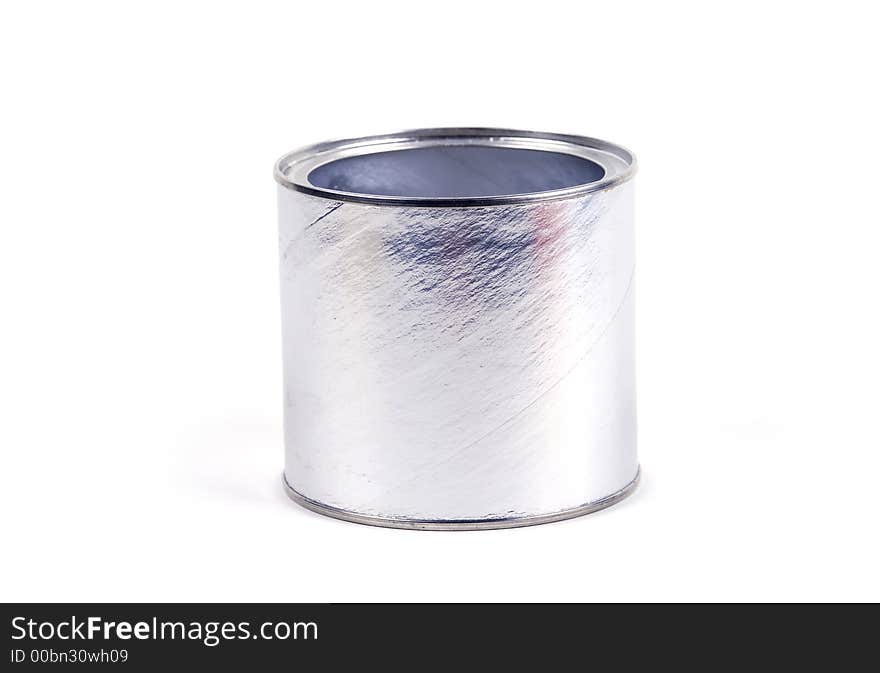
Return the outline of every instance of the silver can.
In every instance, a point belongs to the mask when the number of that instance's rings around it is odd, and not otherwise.
[[[633,154],[619,146],[587,137],[496,129],[448,128],[420,130],[319,144],[287,154],[275,166],[279,202],[286,462],[284,484],[292,499],[313,511],[358,523],[417,529],[480,529],[532,525],[578,516],[612,505],[631,493],[638,480],[634,360],[634,305]]]

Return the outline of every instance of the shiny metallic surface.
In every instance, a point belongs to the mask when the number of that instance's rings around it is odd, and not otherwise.
[[[633,481],[619,491],[597,501],[578,507],[550,514],[518,516],[506,518],[489,518],[469,520],[464,519],[448,520],[428,520],[408,518],[390,518],[363,515],[325,505],[307,498],[296,491],[283,478],[283,485],[289,498],[303,507],[316,513],[349,522],[381,527],[416,530],[481,530],[523,527],[556,522],[578,517],[604,509],[617,503],[629,496],[638,485],[639,477],[638,472]]]
[[[625,148],[597,139],[570,135],[488,128],[438,128],[417,130],[385,135],[321,143],[292,152],[282,157],[275,166],[275,179],[281,186],[312,195],[346,201],[378,204],[464,207],[476,205],[527,203],[573,197],[613,187],[632,178],[636,169],[635,157]],[[601,180],[565,188],[538,192],[488,195],[480,197],[426,197],[361,193],[319,187],[308,179],[312,171],[333,161],[377,153],[429,147],[459,147],[463,146],[496,147],[551,152],[556,151],[596,162],[604,169],[605,175]]]
[[[596,139],[491,129],[434,129],[318,145],[283,157],[278,164],[285,402],[286,482],[290,497],[312,510],[351,521],[402,528],[499,528],[556,521],[606,507],[626,496],[637,483],[634,352],[632,154]],[[381,156],[381,162],[340,163],[340,159],[399,150],[467,145],[524,149],[577,156],[601,166],[589,183],[571,185],[572,177],[593,169],[559,170],[545,191],[516,193],[493,192],[498,185],[519,184],[507,154],[453,155],[462,164],[458,178],[443,174],[448,168],[431,153],[398,155],[412,161],[395,173],[395,156]],[[378,186],[382,193],[336,189],[338,180]],[[448,193],[428,185],[425,176],[448,181]],[[314,177],[322,167],[337,182],[322,184]],[[370,166],[391,172],[383,184]],[[535,157],[523,153],[523,168]],[[552,155],[533,155],[544,164]],[[500,157],[496,171],[486,171]]]

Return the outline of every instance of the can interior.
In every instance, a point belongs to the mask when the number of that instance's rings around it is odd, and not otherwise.
[[[574,187],[602,180],[606,170],[597,163],[583,157],[552,151],[471,144],[420,147],[370,153],[340,158],[318,166],[308,173],[307,181],[315,187],[357,194],[394,197],[435,198],[444,199],[520,195]]]

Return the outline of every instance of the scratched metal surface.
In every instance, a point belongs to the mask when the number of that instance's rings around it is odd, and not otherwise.
[[[452,520],[492,519],[550,514],[592,503],[627,486],[637,476],[634,367],[632,181],[608,189],[558,201],[462,208],[389,206],[335,201],[279,187],[286,447],[286,478],[291,487],[311,500],[351,512],[393,519]]]

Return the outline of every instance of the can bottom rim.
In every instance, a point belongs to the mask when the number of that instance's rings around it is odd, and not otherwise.
[[[383,517],[360,514],[321,503],[299,493],[287,482],[286,475],[282,474],[282,481],[288,497],[300,506],[319,514],[353,523],[381,527],[402,529],[456,531],[501,529],[539,525],[580,517],[615,505],[633,493],[639,484],[641,473],[640,467],[631,482],[621,489],[601,499],[576,507],[548,514],[479,519],[416,519]]]

